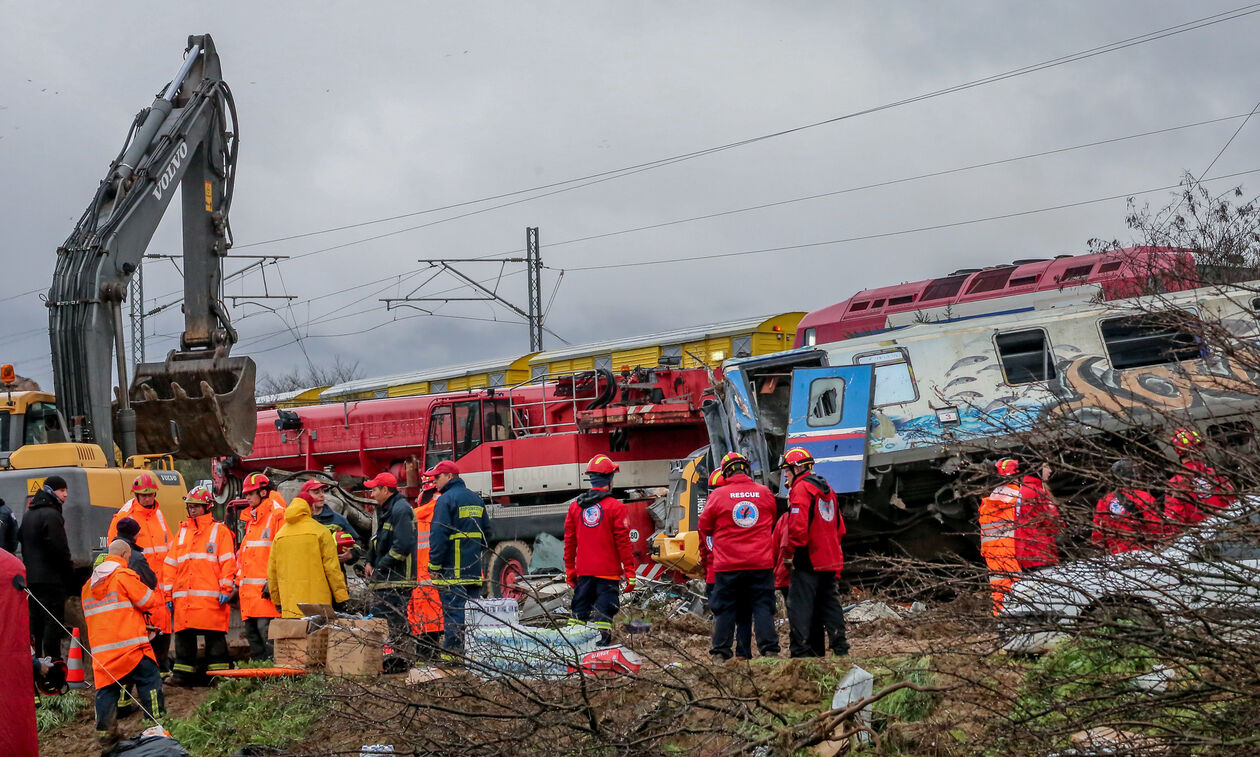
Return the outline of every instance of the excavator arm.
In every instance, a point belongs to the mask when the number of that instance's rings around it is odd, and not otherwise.
[[[247,357],[228,356],[237,337],[220,299],[223,260],[232,244],[228,219],[237,157],[236,113],[231,92],[222,77],[219,58],[209,35],[191,36],[181,70],[134,122],[123,147],[72,234],[59,250],[53,282],[47,300],[54,374],[58,401],[73,440],[96,442],[112,460],[115,442],[124,455],[170,453],[189,458],[250,453],[255,428],[254,363]],[[184,328],[179,349],[171,352],[164,362],[138,365],[129,387],[123,339],[122,306],[130,280],[141,264],[146,249],[177,189],[181,196],[183,228]],[[118,377],[113,404],[110,397],[114,369]]]

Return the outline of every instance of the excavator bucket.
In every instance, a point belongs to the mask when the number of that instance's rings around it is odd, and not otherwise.
[[[143,454],[172,453],[182,459],[197,459],[228,455],[247,456],[252,449],[256,428],[255,381],[257,368],[251,358],[218,356],[208,358],[187,353],[172,353],[164,363],[147,363],[138,365],[129,392],[131,403],[136,415],[137,451]]]

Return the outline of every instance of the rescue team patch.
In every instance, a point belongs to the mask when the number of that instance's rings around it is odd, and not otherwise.
[[[1110,513],[1118,515],[1125,514],[1126,510],[1123,504],[1118,498],[1113,498],[1109,506]]]
[[[827,522],[832,522],[835,517],[835,504],[833,500],[818,500],[818,512],[821,518]]]
[[[735,524],[743,528],[748,528],[753,526],[759,521],[759,510],[752,502],[744,500],[736,504],[732,511],[732,517]]]
[[[582,521],[585,526],[590,527],[598,526],[602,520],[602,508],[598,505],[593,505],[582,510]]]

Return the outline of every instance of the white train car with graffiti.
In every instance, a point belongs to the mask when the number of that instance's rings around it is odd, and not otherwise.
[[[1257,411],[1257,361],[1240,361],[1211,348],[1202,337],[1202,323],[1222,328],[1242,345],[1260,337],[1256,316],[1260,281],[1229,287],[1196,289],[1142,300],[1079,304],[944,323],[922,323],[886,333],[724,363],[722,400],[707,406],[712,461],[733,448],[749,456],[758,475],[773,487],[779,484],[775,463],[785,447],[804,446],[818,459],[818,469],[839,492],[851,494],[847,515],[851,538],[891,538],[915,553],[936,554],[949,534],[973,530],[975,499],[956,492],[958,463],[981,447],[1001,449],[1041,420],[1058,416],[1094,424],[1152,422],[1172,414],[1189,422],[1220,423]],[[691,522],[698,505],[680,502],[678,523]],[[699,457],[687,467],[694,479],[707,472]]]

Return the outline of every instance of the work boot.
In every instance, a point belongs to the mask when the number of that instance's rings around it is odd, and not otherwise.
[[[109,754],[120,741],[115,728],[112,727],[105,730],[97,730],[97,743],[100,748],[102,757]]]

